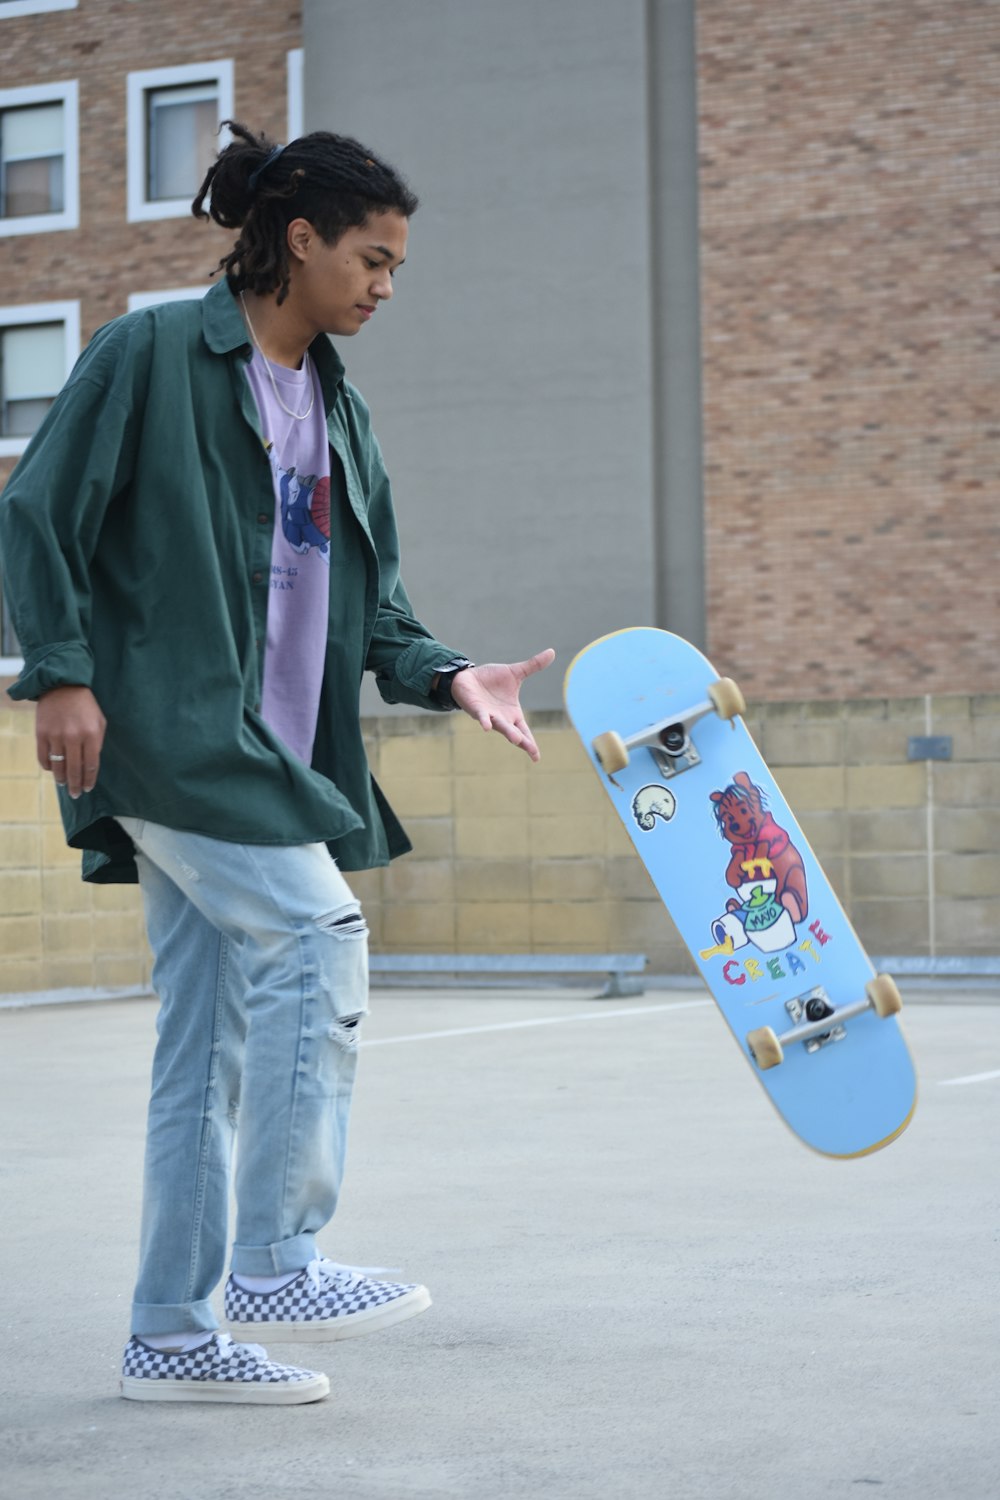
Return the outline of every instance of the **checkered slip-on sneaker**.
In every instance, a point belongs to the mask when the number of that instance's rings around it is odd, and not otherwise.
[[[171,1353],[154,1350],[133,1334],[125,1349],[120,1393],[132,1400],[225,1402],[251,1404],[299,1404],[319,1400],[330,1393],[327,1375],[272,1362],[260,1345],[234,1343],[226,1334],[214,1334],[207,1343],[186,1353]]]
[[[225,1312],[230,1328],[237,1334],[251,1327],[266,1327],[271,1338],[277,1342],[325,1341],[339,1340],[381,1329],[421,1313],[432,1304],[426,1287],[372,1279],[354,1268],[340,1265],[325,1258],[316,1258],[290,1283],[270,1294],[243,1290],[230,1275],[225,1292]]]

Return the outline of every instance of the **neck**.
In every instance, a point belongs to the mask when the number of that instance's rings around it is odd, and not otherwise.
[[[295,369],[300,368],[306,352],[315,335],[315,330],[306,327],[287,301],[279,307],[274,295],[264,297],[249,291],[243,291],[240,299],[251,336],[251,341],[257,345],[266,358],[274,363]]]

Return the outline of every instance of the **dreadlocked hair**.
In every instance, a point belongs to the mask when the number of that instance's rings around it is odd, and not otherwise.
[[[215,272],[224,270],[234,294],[245,289],[264,296],[277,291],[279,306],[288,294],[290,277],[286,230],[292,219],[305,218],[327,244],[334,244],[348,228],[362,226],[371,214],[394,210],[409,219],[419,202],[400,175],[354,139],[326,132],[313,132],[280,149],[263,134],[253,134],[246,125],[231,120],[224,122],[234,138],[219,152],[191,205],[193,215],[241,232],[231,252],[220,260]]]

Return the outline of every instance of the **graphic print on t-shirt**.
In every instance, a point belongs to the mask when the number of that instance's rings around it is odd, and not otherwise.
[[[301,760],[310,764],[326,660],[331,563],[330,486],[330,452],[322,390],[312,361],[306,358],[297,370],[267,363],[256,350],[246,372],[257,408],[274,493],[274,515],[260,711],[266,723]]]
[[[294,467],[284,471],[278,465],[272,448],[270,453],[280,495],[282,530],[286,540],[296,553],[303,556],[315,548],[325,562],[329,563],[330,517],[330,485],[328,476],[299,475]]]

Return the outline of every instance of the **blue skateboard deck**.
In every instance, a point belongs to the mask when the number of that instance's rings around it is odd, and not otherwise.
[[[866,990],[875,970],[740,716],[722,718],[735,711],[711,664],[687,641],[663,631],[636,627],[603,637],[579,653],[565,675],[567,712],[651,879],[756,1076],[790,1129],[817,1152],[840,1159],[864,1155],[888,1144],[906,1128],[915,1108],[917,1078],[895,1014],[877,1014]],[[769,1055],[768,1028],[779,1040],[777,1061]]]

